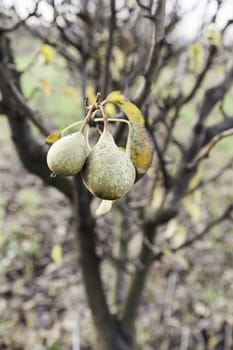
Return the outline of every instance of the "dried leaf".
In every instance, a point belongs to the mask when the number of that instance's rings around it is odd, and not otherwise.
[[[57,244],[55,245],[54,245],[51,251],[51,257],[55,263],[60,264],[62,263],[63,259],[63,253],[61,245]]]
[[[105,101],[105,103],[110,102],[118,106],[125,113],[128,118],[132,123],[141,125],[142,127],[144,124],[144,119],[142,114],[140,110],[136,105],[129,101],[125,99],[124,95],[119,91],[112,91],[107,97]]]
[[[45,64],[49,64],[53,61],[54,57],[54,50],[50,45],[46,44],[44,44],[43,46],[42,44],[41,50],[44,60]]]
[[[154,148],[152,142],[148,133],[146,129],[142,126],[138,124],[133,124],[132,126],[131,147],[131,159],[139,174],[145,174],[147,170],[148,170],[150,166],[152,161]]]
[[[102,200],[96,210],[95,215],[97,216],[101,216],[107,214],[111,209],[114,202],[115,201],[107,200]]]

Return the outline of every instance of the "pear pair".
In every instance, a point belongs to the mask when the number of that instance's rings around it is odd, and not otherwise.
[[[51,171],[58,175],[65,176],[73,176],[82,170],[82,178],[85,185],[92,194],[102,199],[113,200],[119,199],[129,191],[135,182],[136,172],[128,154],[120,150],[116,144],[108,128],[105,127],[104,130],[95,146],[90,150],[85,137],[81,131],[63,137],[53,144],[49,150],[47,156],[47,163]]]

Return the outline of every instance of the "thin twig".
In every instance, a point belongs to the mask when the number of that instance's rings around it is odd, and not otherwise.
[[[116,26],[116,13],[115,0],[111,0],[111,15],[109,19],[109,37],[106,50],[106,54],[104,63],[103,72],[102,94],[105,97],[107,95],[109,82],[109,73],[111,57],[112,56],[113,40],[114,33]]]
[[[50,132],[40,119],[36,114],[38,114],[38,112],[34,112],[28,105],[23,96],[18,89],[15,83],[10,79],[6,76],[6,71],[1,65],[0,70],[0,75],[3,81],[4,81],[10,92],[11,96],[13,96],[15,100],[19,104],[21,108],[24,112],[26,117],[39,129],[42,135],[47,136]]]
[[[228,137],[233,135],[233,129],[228,129],[230,130],[225,130],[221,133],[212,138],[212,140],[203,148],[202,148],[192,161],[185,166],[190,170],[196,167],[203,159],[209,156],[209,154],[214,147],[218,142],[224,138]]]
[[[168,248],[171,253],[176,253],[176,252],[193,245],[195,242],[199,241],[215,227],[224,221],[230,219],[230,215],[232,214],[233,210],[233,202],[227,206],[227,207],[220,216],[208,223],[206,227],[199,233],[192,238],[189,239],[179,246],[174,248]],[[161,260],[161,258],[165,255],[164,251],[160,251],[154,255],[153,260]]]

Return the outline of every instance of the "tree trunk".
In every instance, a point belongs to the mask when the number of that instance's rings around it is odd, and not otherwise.
[[[91,310],[98,337],[98,350],[133,350],[132,339],[125,334],[115,316],[110,313],[107,303],[103,285],[100,275],[100,270],[99,268],[100,260],[95,251],[96,245],[95,227],[96,225],[95,220],[92,216],[90,210],[91,196],[88,191],[84,188],[80,175],[77,175],[74,180],[74,205],[75,215],[77,222],[76,236],[79,252],[79,257],[88,303]]]

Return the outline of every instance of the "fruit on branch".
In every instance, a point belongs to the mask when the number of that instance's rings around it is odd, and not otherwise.
[[[82,132],[75,132],[77,133],[70,134],[60,139],[53,144],[49,150],[47,156],[47,162],[48,166],[52,172],[58,175],[65,176],[71,176],[76,174],[82,169],[88,154],[89,150],[85,137]]]
[[[83,182],[89,191],[97,197],[108,200],[115,200],[120,198],[130,190],[135,181],[136,172],[128,154],[120,150],[116,144],[108,128],[105,127],[103,132],[98,141],[90,153],[83,168],[82,173]]]

